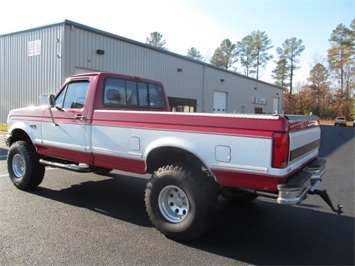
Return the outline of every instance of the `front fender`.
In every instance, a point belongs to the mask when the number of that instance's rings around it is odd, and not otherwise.
[[[11,134],[11,138],[12,143],[20,139],[29,138],[33,144],[40,143],[42,138],[41,133],[42,129],[41,127],[41,123],[44,111],[49,107],[46,106],[32,106],[24,108],[14,109],[10,111],[7,120],[9,126],[8,133]]]
[[[9,146],[14,142],[21,139],[29,139],[33,144],[38,143],[41,141],[40,134],[40,125],[33,124],[29,125],[27,121],[20,121],[16,122],[12,125],[11,126],[8,131],[9,132],[8,137],[8,146]]]

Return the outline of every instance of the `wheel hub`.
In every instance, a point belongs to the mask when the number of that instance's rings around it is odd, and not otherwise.
[[[189,212],[189,202],[187,197],[183,190],[176,186],[169,185],[163,188],[160,193],[158,200],[159,208],[164,218],[173,223],[177,223],[181,222],[185,220]]]
[[[174,203],[175,203],[176,206],[180,208],[183,206],[183,202],[180,198],[176,198]]]
[[[14,175],[18,178],[22,177],[25,171],[25,164],[23,158],[18,154],[16,154],[13,158],[12,163],[12,167]]]

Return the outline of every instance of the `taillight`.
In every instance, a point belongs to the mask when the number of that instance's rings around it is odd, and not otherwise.
[[[272,167],[275,168],[284,168],[286,167],[288,163],[289,147],[289,135],[286,133],[275,133],[273,134],[272,155]]]

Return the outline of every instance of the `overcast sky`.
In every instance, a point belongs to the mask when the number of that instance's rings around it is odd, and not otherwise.
[[[286,39],[294,37],[302,39],[306,49],[300,58],[301,69],[296,72],[295,79],[299,81],[305,80],[314,61],[314,57],[325,57],[330,46],[328,40],[334,28],[341,23],[348,27],[355,16],[355,0],[210,0],[124,0],[109,1],[103,0],[62,0],[58,1],[42,0],[12,0],[2,2],[0,6],[1,10],[0,23],[0,35],[23,30],[62,21],[68,19],[92,27],[144,43],[151,32],[157,31],[161,33],[166,41],[166,46],[171,52],[186,55],[188,49],[195,46],[205,58],[211,58],[215,49],[219,46],[222,40],[228,38],[235,43],[255,30],[265,31],[274,46],[270,51],[276,58],[275,48],[280,46]],[[269,82],[274,82],[271,78],[271,71],[276,66],[271,62],[263,72],[260,79]],[[242,73],[242,67],[237,70]]]

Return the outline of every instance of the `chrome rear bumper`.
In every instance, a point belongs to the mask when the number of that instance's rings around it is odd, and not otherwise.
[[[277,201],[280,204],[287,204],[289,205],[294,204],[298,204],[306,198],[308,193],[313,192],[317,187],[321,181],[321,178],[325,171],[326,159],[316,159],[309,164],[305,168],[298,172],[288,179],[287,183],[278,185],[277,187],[279,191]]]

